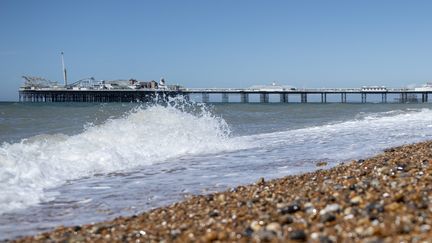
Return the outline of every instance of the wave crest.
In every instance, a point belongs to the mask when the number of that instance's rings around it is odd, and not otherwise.
[[[60,185],[66,181],[100,173],[107,173],[165,161],[171,158],[192,154],[211,153],[234,150],[241,148],[241,144],[230,139],[230,130],[227,124],[222,118],[214,116],[206,106],[190,103],[180,100],[172,100],[167,104],[143,105],[132,110],[120,118],[108,120],[100,126],[87,125],[84,132],[76,135],[69,136],[61,134],[49,135],[40,135],[25,139],[18,143],[10,144],[6,143],[0,146],[0,192],[0,214],[9,211],[51,199],[44,193],[44,189]]]

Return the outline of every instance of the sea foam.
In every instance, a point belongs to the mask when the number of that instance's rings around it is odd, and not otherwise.
[[[52,199],[52,195],[47,195],[45,189],[59,186],[67,181],[93,175],[97,173],[105,173],[128,170],[141,166],[162,162],[179,156],[230,151],[243,148],[241,143],[230,138],[230,131],[227,124],[222,118],[216,117],[204,107],[176,102],[171,105],[154,105],[135,108],[123,117],[115,119],[109,119],[104,124],[96,126],[89,126],[80,134],[69,136],[60,134],[35,136],[14,144],[4,143],[0,148],[0,214]]]
[[[277,154],[286,154],[290,161],[314,161],[323,159],[340,162],[356,158],[361,158],[366,156],[370,156],[381,151],[386,148],[427,140],[432,138],[432,109],[422,108],[424,109],[396,110],[386,112],[368,113],[360,113],[351,119],[322,125],[270,133],[253,135],[248,138],[252,141],[260,141],[262,147],[272,148]]]

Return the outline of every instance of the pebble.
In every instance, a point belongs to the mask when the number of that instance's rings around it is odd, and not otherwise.
[[[210,217],[216,217],[220,215],[219,211],[217,210],[212,210],[209,214]]]
[[[247,227],[244,232],[243,234],[248,237],[251,237],[254,232],[254,231],[251,227]]]
[[[329,238],[330,237],[325,236],[321,236],[319,239],[319,242],[322,243],[333,243],[334,241]]]
[[[250,226],[251,229],[255,232],[259,231],[262,227],[261,226],[258,221],[253,221]]]
[[[266,242],[270,241],[276,237],[275,233],[271,231],[261,230],[263,231],[259,231],[256,235],[260,242]]]
[[[261,185],[265,183],[265,179],[262,177],[261,177],[257,180],[256,184],[259,185]]]
[[[317,162],[316,165],[317,167],[321,167],[329,165],[327,164],[329,163],[323,161],[321,162]]]
[[[356,196],[350,199],[350,201],[351,205],[356,206],[360,204],[360,202],[361,204],[363,200],[362,199],[360,196]]]
[[[300,205],[296,203],[289,205],[285,207],[279,209],[279,212],[282,214],[291,214],[296,212],[300,210],[301,209],[301,205]]]
[[[281,215],[279,222],[283,225],[285,225],[293,223],[294,221],[293,217],[292,217],[288,215],[283,215],[282,217]]]
[[[336,220],[336,216],[334,214],[328,213],[326,213],[320,216],[321,220],[321,222],[326,223],[326,222],[330,222]]]
[[[265,229],[268,231],[272,231],[276,233],[278,233],[281,229],[281,225],[279,223],[273,222],[269,224],[268,224]]]
[[[174,229],[170,231],[170,233],[172,237],[176,237],[181,234],[181,231],[178,229]]]
[[[431,230],[431,226],[426,224],[420,226],[420,231],[424,233],[429,232]]]
[[[341,209],[340,205],[336,203],[328,205],[324,208],[324,209],[320,211],[320,215],[323,215],[329,213],[335,212],[339,212]]]
[[[305,241],[307,238],[306,233],[302,230],[294,230],[296,231],[292,231],[289,235],[289,238],[292,240]]]

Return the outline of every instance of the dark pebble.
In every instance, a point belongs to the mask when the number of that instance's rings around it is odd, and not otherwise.
[[[322,243],[333,243],[333,242],[329,237],[325,236],[321,236],[319,239],[319,242]]]
[[[254,230],[250,227],[248,227],[244,230],[243,235],[247,237],[251,237],[254,232]]]
[[[359,159],[361,160],[357,160],[357,163],[362,163],[366,161],[363,159]]]
[[[219,211],[218,210],[214,210],[210,212],[209,215],[211,217],[216,217],[220,215]]]
[[[213,201],[214,197],[212,194],[210,194],[206,196],[206,200],[209,201]]]
[[[73,228],[75,232],[80,231],[82,227],[80,226],[76,226]]]
[[[298,204],[292,204],[288,206],[283,208],[279,209],[279,212],[282,214],[286,214],[290,213],[288,214],[294,213],[300,210],[301,208],[302,207]]]
[[[374,203],[370,203],[365,207],[367,208],[365,208],[368,214],[370,214],[383,213],[384,211],[384,206],[382,204],[373,202]]]
[[[404,164],[399,164],[396,166],[396,170],[399,171],[405,171],[406,165]]]
[[[291,240],[294,240],[305,241],[307,237],[305,232],[302,230],[296,230],[292,232],[291,231],[290,236],[289,234]]]
[[[321,216],[321,222],[326,223],[326,222],[330,222],[336,220],[336,216],[332,214],[328,213],[327,213]]]
[[[280,223],[283,225],[285,225],[293,223],[294,221],[292,217],[288,215],[285,215],[280,218]]]
[[[327,199],[328,202],[336,202],[337,200],[337,198],[333,196],[329,196]]]

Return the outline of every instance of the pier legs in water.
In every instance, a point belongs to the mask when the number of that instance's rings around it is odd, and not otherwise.
[[[249,94],[247,93],[240,93],[240,99],[242,103],[248,103],[249,101]]]
[[[307,93],[301,93],[301,103],[307,103]]]
[[[346,103],[347,101],[346,95],[347,97],[346,93],[341,93],[341,103]]]
[[[366,103],[367,101],[367,94],[365,93],[361,93],[361,103]]]
[[[382,93],[382,103],[387,103],[387,94],[386,93]]]
[[[321,93],[321,103],[327,103],[327,94],[325,93]]]
[[[401,93],[400,96],[400,103],[406,103],[407,97],[405,94],[406,93]]]
[[[267,93],[261,93],[260,96],[260,102],[263,103],[268,103],[269,101],[269,94]]]
[[[428,101],[428,93],[422,93],[422,103],[427,103]]]
[[[283,93],[281,94],[280,95],[280,102],[283,103],[288,103],[289,101],[288,94],[284,93],[286,94]]]
[[[222,93],[222,102],[224,103],[228,103],[229,101],[229,94],[227,93]]]

